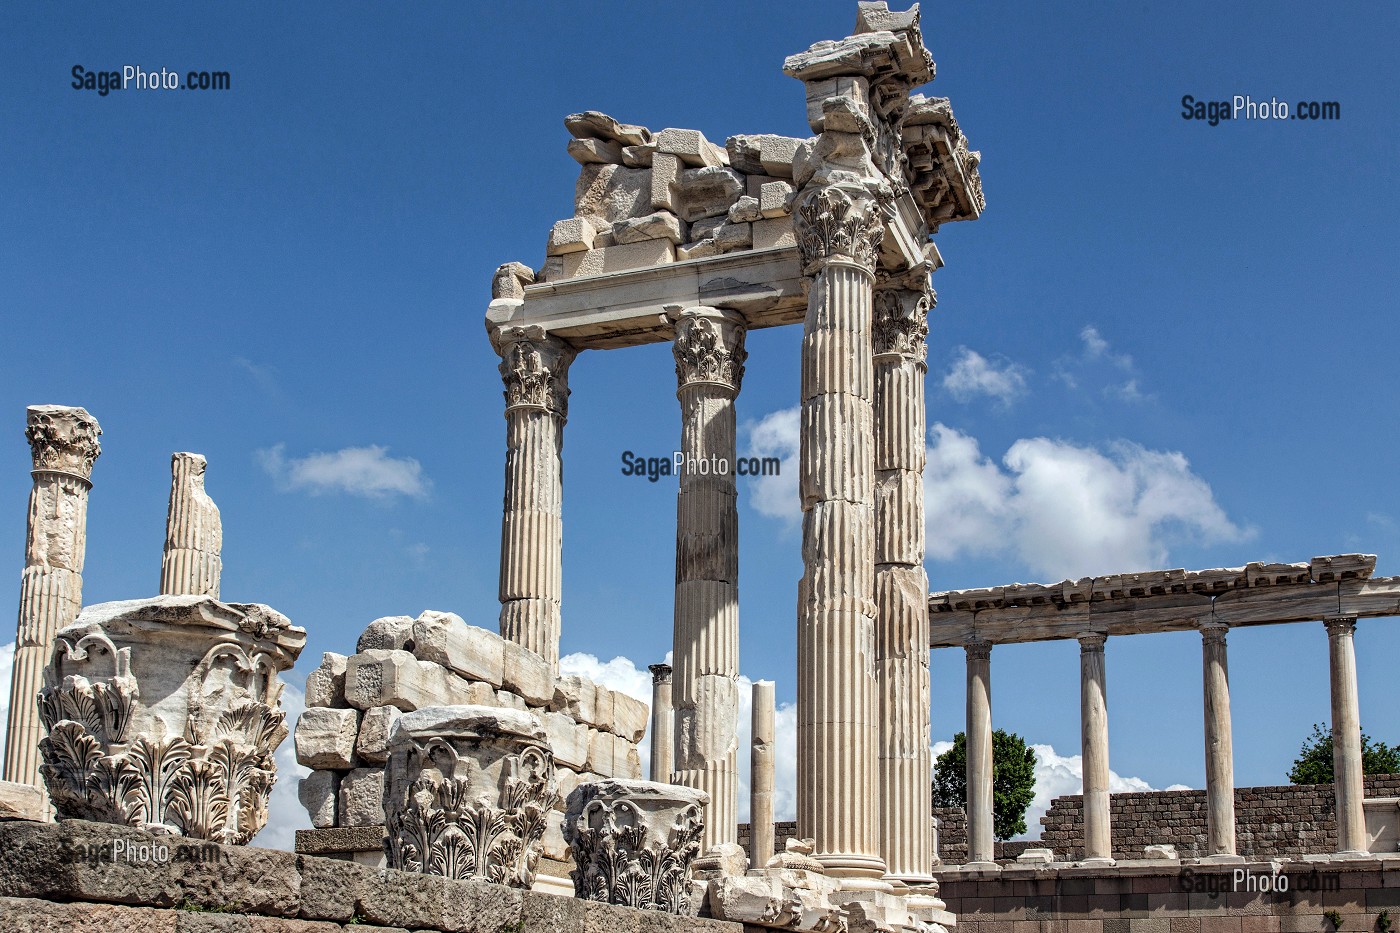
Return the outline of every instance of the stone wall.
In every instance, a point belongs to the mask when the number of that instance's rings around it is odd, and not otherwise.
[[[0,929],[7,933],[359,933],[613,933],[742,933],[740,924],[682,917],[521,890],[483,882],[453,880],[271,850],[194,842],[114,825],[74,821],[51,824],[19,821],[0,823]]]
[[[454,614],[428,611],[417,617],[386,617],[373,621],[359,638],[353,656],[328,653],[306,679],[306,706],[294,734],[298,761],[313,770],[298,789],[315,830],[298,833],[298,852],[349,855],[374,866],[383,864],[378,842],[361,849],[368,841],[382,839],[384,771],[390,730],[400,714],[426,706],[469,704],[525,710],[538,715],[546,730],[555,760],[561,798],[545,837],[545,858],[562,863],[568,859],[561,831],[564,798],[580,783],[604,777],[641,778],[641,765],[637,745],[647,728],[649,709],[644,703],[578,676],[553,677],[549,665],[535,654],[487,630],[469,625]]]
[[[1335,799],[1332,784],[1235,788],[1235,806],[1237,852],[1244,857],[1266,859],[1336,851]],[[1114,794],[1111,798],[1112,839],[1114,858],[1141,858],[1146,845],[1173,844],[1182,858],[1204,855],[1206,826],[1205,790],[1186,790]],[[1082,854],[1082,798],[1077,795],[1055,798],[1042,821],[1044,827],[1039,845],[1053,850],[1058,858],[1074,860]],[[1400,774],[1366,776],[1365,781],[1367,798],[1400,796]]]

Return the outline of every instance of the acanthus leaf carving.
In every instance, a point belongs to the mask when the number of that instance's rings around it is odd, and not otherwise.
[[[501,363],[499,368],[505,387],[506,411],[519,408],[536,408],[566,419],[569,393],[566,373],[577,352],[558,338],[547,336],[540,328],[509,328],[502,332]]]
[[[873,272],[883,234],[881,215],[883,209],[876,196],[862,186],[850,184],[833,184],[820,187],[800,200],[794,213],[794,227],[805,273],[810,274],[822,264],[834,260],[849,262]]]
[[[682,388],[695,383],[713,383],[723,385],[736,393],[740,388],[747,354],[744,348],[745,330],[742,324],[728,322],[718,323],[703,312],[695,313],[687,311],[680,315],[677,322],[673,353],[678,384]]]

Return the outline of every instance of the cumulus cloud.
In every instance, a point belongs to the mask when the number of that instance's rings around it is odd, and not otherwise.
[[[756,422],[745,423],[744,430],[747,440],[747,456],[778,457],[780,462],[778,474],[750,478],[747,496],[749,503],[761,514],[782,520],[790,526],[795,526],[801,519],[801,507],[798,489],[799,422],[800,409],[796,407],[773,412]]]
[[[1026,370],[1019,365],[1005,360],[992,361],[968,347],[959,347],[952,367],[943,379],[942,384],[957,401],[964,402],[970,401],[979,396],[987,396],[997,400],[1005,407],[1026,391]]]
[[[1154,451],[1126,441],[1113,442],[1102,450],[1043,437],[1017,440],[998,465],[982,455],[975,439],[937,423],[930,430],[929,466],[924,477],[929,556],[940,560],[966,555],[1013,555],[1035,574],[1051,579],[1165,566],[1169,563],[1169,546],[1180,539],[1211,543],[1244,540],[1252,533],[1232,522],[1217,503],[1208,484],[1191,470],[1188,460],[1179,452]]]
[[[596,682],[650,704],[652,691],[652,677],[645,665],[640,668],[629,659],[620,656],[606,662],[588,653],[573,653],[560,658],[560,673],[585,676]],[[774,803],[775,820],[796,819],[796,709],[793,703],[779,704],[775,712],[775,737],[776,741]],[[738,819],[742,822],[749,820],[750,765],[749,761],[752,733],[752,679],[741,675],[739,679],[739,699],[737,748],[739,780]],[[651,735],[650,728],[639,747],[643,776],[650,775]],[[668,652],[665,662],[670,663],[672,655]]]
[[[299,801],[298,788],[301,780],[310,775],[311,770],[296,761],[293,737],[297,720],[305,709],[304,691],[291,683],[286,683],[281,700],[282,709],[286,712],[286,719],[289,735],[276,752],[277,780],[270,795],[267,824],[249,844],[266,848],[294,851],[295,830],[312,828],[307,812]]]
[[[273,447],[257,451],[256,455],[261,465],[283,491],[306,491],[314,495],[337,492],[363,497],[380,499],[398,495],[426,498],[431,483],[423,474],[421,464],[415,459],[390,457],[386,446],[347,447],[333,452],[316,452],[300,458],[286,458],[284,443]]]
[[[1054,366],[1054,377],[1072,389],[1077,389],[1085,382],[1103,382],[1101,394],[1106,398],[1132,403],[1150,401],[1154,396],[1143,392],[1132,355],[1114,351],[1110,343],[1094,325],[1086,325],[1079,333],[1081,346],[1078,353],[1064,356],[1057,360]]]

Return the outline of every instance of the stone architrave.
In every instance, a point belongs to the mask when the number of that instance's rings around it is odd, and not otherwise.
[[[705,792],[680,785],[616,779],[608,779],[582,784],[569,794],[563,830],[576,864],[571,874],[579,898],[693,917],[699,905],[691,898],[690,867],[700,850],[704,808],[710,802]]]
[[[746,355],[744,318],[733,312],[696,306],[676,313],[673,350],[681,411],[681,434],[677,525],[674,645],[675,760],[672,781],[704,791],[710,798],[701,850],[737,840],[738,654],[738,521],[736,475],[736,420],[734,400],[740,388]]]
[[[265,605],[223,603],[206,596],[166,596],[92,605],[58,633],[37,707],[49,735],[42,741],[42,774],[59,817],[125,824],[229,844],[245,844],[266,824],[269,794],[276,779],[275,751],[287,734],[278,673],[290,669],[305,643],[305,632]]]
[[[751,717],[750,838],[749,863],[756,868],[763,868],[774,854],[775,834],[773,800],[775,769],[775,684],[771,681],[755,681],[752,685]]]
[[[199,454],[181,452],[172,455],[172,484],[168,510],[167,531],[163,555],[160,591],[162,595],[190,595],[220,597],[222,531],[219,510],[205,490],[206,458]]]
[[[47,405],[28,407],[26,435],[31,447],[33,484],[29,502],[25,566],[23,570],[5,749],[4,780],[39,787],[41,725],[35,699],[43,685],[43,670],[49,659],[57,631],[77,618],[81,605],[87,510],[93,464],[102,451],[98,439],[102,432],[98,423],[84,408]]]
[[[834,184],[806,189],[792,215],[804,274],[811,277],[802,346],[799,487],[802,501],[804,571],[798,599],[798,834],[815,839],[815,857],[833,876],[877,882],[886,873],[878,842],[877,761],[879,730],[876,718],[875,565],[872,303],[874,268],[883,231],[877,201],[863,184]]]
[[[877,276],[873,317],[875,480],[875,549],[876,635],[879,723],[880,850],[890,877],[911,885],[929,883],[934,859],[931,794],[929,634],[923,492],[927,315],[934,299],[928,283],[931,263],[925,263],[894,280]]]
[[[401,716],[392,728],[383,792],[387,863],[392,868],[460,879],[478,879],[524,889],[533,885],[549,814],[558,799],[554,760],[543,726],[534,715],[519,710],[467,705],[424,708]]]
[[[562,460],[563,428],[567,418],[567,372],[576,352],[570,345],[537,326],[500,328],[492,337],[501,357],[500,371],[505,387],[507,446],[499,590],[501,636],[532,651],[548,662],[551,675],[557,676],[562,580]]]
[[[659,663],[648,666],[653,678],[653,701],[651,711],[651,728],[650,777],[653,782],[669,783],[674,759],[674,736],[672,699],[673,683],[673,670],[670,665]]]

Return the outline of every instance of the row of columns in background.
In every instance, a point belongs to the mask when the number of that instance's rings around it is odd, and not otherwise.
[[[1365,852],[1369,846],[1364,814],[1364,793],[1354,641],[1356,616],[1341,616],[1324,620],[1328,635],[1334,771],[1339,853]],[[1229,627],[1221,622],[1201,623],[1202,644],[1207,808],[1206,857],[1224,861],[1236,859],[1232,741],[1226,639]],[[1089,864],[1112,862],[1112,842],[1109,782],[1109,750],[1104,649],[1107,636],[1099,631],[1080,635],[1084,858]],[[992,736],[990,690],[990,642],[973,642],[965,646],[967,673],[967,815],[968,863],[980,868],[995,864],[992,795]]]

